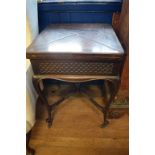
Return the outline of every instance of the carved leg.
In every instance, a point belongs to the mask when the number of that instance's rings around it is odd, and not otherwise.
[[[35,154],[35,150],[33,149],[28,145],[26,145],[26,149],[29,155],[34,155]]]
[[[48,100],[47,102],[46,98],[43,93],[40,87],[39,83],[41,79],[37,78],[35,78],[33,77],[32,81],[33,79],[33,83],[34,87],[38,94],[43,103],[46,105],[48,113],[48,117],[46,121],[48,122],[48,126],[49,128],[52,124],[51,113],[51,108],[48,104]]]
[[[63,97],[51,105],[48,105],[47,107],[48,115],[48,119],[47,117],[46,121],[48,124],[49,129],[52,125],[54,117],[55,108],[66,99],[68,97],[67,95],[65,99],[65,97]]]
[[[51,105],[49,105],[44,93],[43,92],[41,89],[39,83],[41,79],[42,81],[42,79],[34,77],[33,78],[33,84],[39,96],[42,100],[42,101],[46,106],[48,115],[48,119],[47,117],[46,121],[48,124],[49,129],[52,125],[53,120],[54,116],[55,108],[67,98],[71,95],[69,94],[68,94],[57,101]]]
[[[52,125],[53,120],[52,113],[52,109],[48,104],[47,108],[48,114],[48,119],[47,117],[46,122],[48,123],[48,127],[49,129]]]
[[[39,82],[42,80],[38,78],[34,78],[34,76],[32,79],[34,87],[40,98],[45,105],[48,105],[48,103],[42,92],[42,90],[41,90]]]
[[[111,81],[113,85],[113,87],[114,87],[112,92],[110,94],[110,90],[108,86],[108,82],[106,80],[105,82],[106,92],[107,96],[106,101],[107,102],[105,107],[103,111],[104,119],[102,124],[101,125],[102,128],[107,126],[109,123],[108,119],[107,121],[108,115],[108,114],[110,106],[116,95],[117,94],[120,83],[120,81],[118,80],[115,80]]]
[[[101,128],[102,128],[106,127],[109,123],[109,121],[107,119],[108,110],[105,110],[103,113],[103,115],[104,119],[102,125],[101,123]]]
[[[29,142],[31,134],[31,129],[26,135],[26,152],[27,150],[28,154],[33,155],[35,154],[35,150],[29,146]]]
[[[104,80],[100,81],[99,90],[100,88],[101,95],[104,99],[104,91],[103,84],[104,86],[104,81],[102,81]]]

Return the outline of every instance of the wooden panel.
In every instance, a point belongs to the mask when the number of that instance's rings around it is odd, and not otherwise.
[[[129,0],[124,0],[123,3],[122,10],[120,18],[120,27],[119,36],[127,52],[128,52],[129,44]]]
[[[127,54],[122,75],[122,81],[119,93],[118,94],[118,98],[123,99],[128,98],[129,94],[128,95],[129,91],[128,88],[129,90],[129,54],[128,56],[129,50],[129,0],[124,0],[123,2],[121,15],[120,18],[120,19],[119,36],[120,40],[122,43]]]
[[[117,13],[113,13],[112,22],[113,29],[114,29],[117,35],[119,35],[120,25],[120,14],[122,13],[118,12]]]

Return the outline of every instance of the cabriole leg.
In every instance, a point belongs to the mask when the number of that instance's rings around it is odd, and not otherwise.
[[[50,106],[47,106],[48,115],[48,119],[47,117],[46,121],[48,124],[49,129],[52,125],[53,119],[52,114],[52,110]]]
[[[114,80],[110,81],[113,86],[113,90],[111,92],[108,85],[108,81],[105,81],[106,95],[107,93],[106,98],[106,104],[104,109],[103,112],[104,119],[102,124],[101,125],[102,128],[106,127],[109,123],[108,118],[108,114],[110,106],[116,95],[117,94],[120,83],[120,80]]]

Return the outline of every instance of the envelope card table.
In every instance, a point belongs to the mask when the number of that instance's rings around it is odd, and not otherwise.
[[[58,105],[70,95],[64,96],[54,104],[49,105],[43,91],[40,87],[40,81],[47,79],[52,79],[64,81],[68,82],[73,83],[78,87],[80,87],[80,83],[97,80],[103,80],[105,89],[106,97],[106,103],[103,107],[95,101],[90,95],[81,90],[81,91],[97,108],[103,112],[104,117],[103,122],[101,126],[104,127],[108,124],[107,116],[110,105],[115,97],[119,88],[121,74],[123,67],[125,57],[125,53],[111,25],[103,24],[51,24],[41,32],[27,49],[26,56],[31,62],[34,73],[33,79],[33,83],[35,88],[43,102],[47,106],[48,114],[48,118],[47,120],[49,128],[52,125],[53,115],[51,114],[54,109]],[[101,92],[102,90],[102,84],[101,86]]]

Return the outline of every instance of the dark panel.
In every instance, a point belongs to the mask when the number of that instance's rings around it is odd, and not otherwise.
[[[82,13],[77,12],[75,13],[71,13],[70,16],[71,17],[70,20],[71,23],[109,23],[110,25],[112,18],[112,14],[110,13],[101,13],[95,12],[97,13],[86,13],[88,12]]]
[[[51,2],[46,3],[41,2],[43,3],[38,3],[38,15],[39,25],[39,29],[40,33],[47,25],[54,23],[106,23],[111,24],[112,22],[112,14],[115,12],[120,12],[121,10],[121,2],[92,2],[94,3],[86,2],[58,2],[55,3]]]
[[[120,2],[110,3],[69,3],[66,2],[62,3],[38,3],[38,7],[39,11],[93,11],[91,10],[96,11],[108,11],[112,12],[121,11],[121,4]]]

